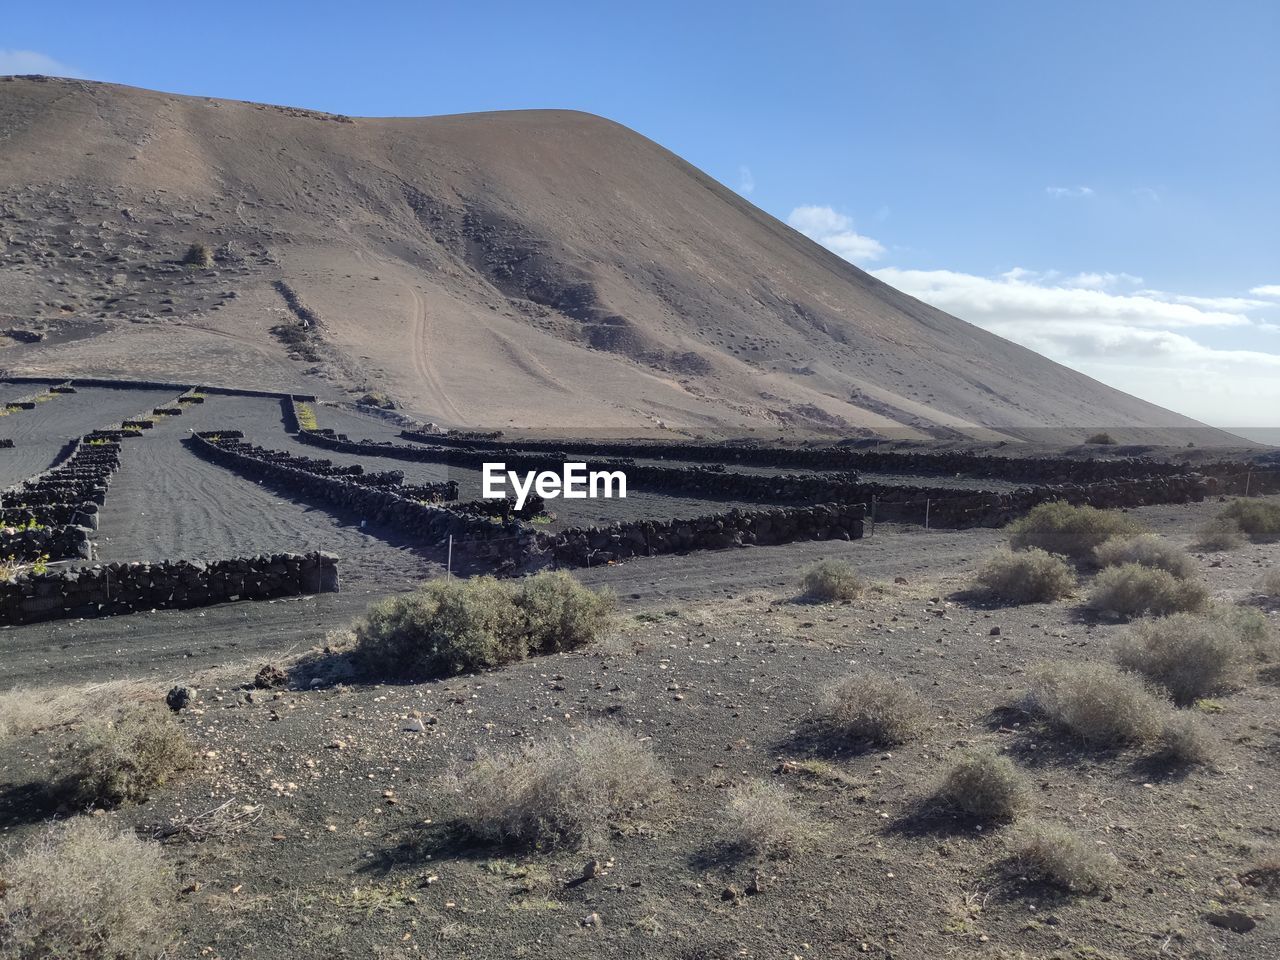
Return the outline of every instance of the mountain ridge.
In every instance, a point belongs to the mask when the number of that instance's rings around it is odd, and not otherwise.
[[[40,333],[43,341],[0,348],[0,365],[14,372],[101,375],[135,372],[174,379],[227,378],[343,397],[382,392],[416,415],[454,426],[733,434],[764,431],[1008,438],[1059,430],[1070,440],[1104,428],[1123,438],[1227,442],[1225,435],[1103,385],[903,294],[804,237],[665,148],[611,120],[573,110],[498,111],[419,118],[355,118],[294,108],[167,94],[87,81],[12,79],[0,83],[0,208],[10,225],[0,240],[0,271],[8,293],[0,326]],[[277,291],[286,282],[320,323],[298,344],[295,313]],[[207,242],[217,253],[211,271],[175,264],[192,241]]]

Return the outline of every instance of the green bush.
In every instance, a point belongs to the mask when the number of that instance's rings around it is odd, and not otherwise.
[[[1006,821],[1015,819],[1029,803],[1030,791],[1025,778],[1008,758],[986,748],[971,751],[950,768],[937,792],[938,799],[975,818],[986,821]]]
[[[553,653],[579,648],[593,641],[606,632],[612,621],[615,603],[613,595],[606,591],[591,591],[565,572],[545,572],[519,581],[514,600],[529,640],[531,651],[537,653]]]
[[[194,753],[183,732],[167,710],[155,704],[128,704],[111,720],[92,720],[84,724],[70,749],[66,787],[76,803],[112,806],[146,800],[175,774],[193,762]]]
[[[1001,551],[992,556],[977,575],[977,583],[996,597],[1016,604],[1051,602],[1071,594],[1077,584],[1075,573],[1063,558],[1033,547],[1020,552]]]
[[[1101,510],[1088,506],[1074,506],[1061,501],[1039,504],[1025,516],[1010,525],[1010,542],[1012,547],[1019,550],[1034,547],[1082,560],[1091,558],[1094,550],[1106,541],[1119,536],[1129,536],[1142,532],[1142,526],[1129,517],[1115,511]]]
[[[1204,617],[1180,613],[1156,619],[1138,621],[1130,626],[1121,640],[1116,653],[1117,662],[1125,668],[1136,671],[1164,686],[1178,703],[1187,704],[1210,695],[1238,688],[1244,681],[1249,667],[1257,658],[1240,625],[1225,617]]]
[[[472,834],[486,841],[536,845],[599,845],[605,842],[610,826],[630,820],[665,797],[670,787],[670,776],[648,745],[618,727],[602,725],[585,728],[563,739],[532,742],[513,748],[485,748],[470,766],[447,777],[445,787],[456,795],[458,821]]]
[[[1020,839],[1015,850],[1015,861],[1026,875],[1074,893],[1089,893],[1105,888],[1116,872],[1117,862],[1113,856],[1067,830],[1056,826],[1038,825],[1027,830]]]
[[[825,725],[836,735],[849,740],[865,740],[881,745],[891,745],[905,742],[917,736],[923,730],[926,713],[924,701],[912,686],[886,675],[869,671],[856,671],[842,677],[827,691],[821,708]]]
[[[1219,520],[1234,520],[1243,532],[1256,542],[1270,542],[1280,539],[1280,504],[1269,500],[1237,499],[1231,503],[1218,514]]]
[[[802,586],[805,596],[815,600],[826,602],[855,599],[863,589],[862,582],[856,573],[848,564],[841,561],[828,560],[819,562],[809,567],[803,575]]]
[[[1128,618],[1145,615],[1162,616],[1178,612],[1196,611],[1204,608],[1210,598],[1206,587],[1198,581],[1178,579],[1166,570],[1143,566],[1135,563],[1128,563],[1120,566],[1105,568],[1094,580],[1088,599],[1088,606],[1092,609]]]
[[[1076,663],[1062,662],[1038,666],[1032,670],[1028,704],[1034,712],[1061,729],[1088,743],[1107,745],[1145,743],[1157,737],[1163,728],[1171,708],[1138,676],[1106,663]]]
[[[1099,566],[1106,567],[1135,563],[1142,566],[1164,570],[1182,580],[1192,576],[1195,570],[1194,562],[1185,551],[1170,544],[1154,534],[1141,534],[1136,536],[1111,538],[1095,549],[1095,558]]]
[[[101,820],[81,816],[49,827],[26,851],[2,864],[0,878],[0,957],[48,960],[113,960],[168,956],[166,928],[172,921],[175,874],[158,843],[142,841],[130,833],[117,833]]]
[[[435,678],[497,667],[535,655],[577,648],[599,638],[610,622],[613,603],[610,593],[589,591],[566,573],[543,572],[521,581],[501,581],[489,576],[429,582],[410,594],[387,598],[372,606],[353,628],[356,660],[366,672],[412,679]]]

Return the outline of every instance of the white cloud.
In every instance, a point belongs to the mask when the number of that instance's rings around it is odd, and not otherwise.
[[[1096,192],[1090,187],[1082,185],[1068,187],[1060,186],[1049,186],[1045,188],[1048,195],[1056,199],[1075,198],[1084,198],[1093,196]]]
[[[1280,299],[1280,284],[1274,284],[1272,285],[1263,285],[1251,288],[1249,292],[1256,296]]]
[[[738,188],[738,192],[745,195],[753,193],[756,187],[756,183],[752,172],[749,166],[742,164],[739,168]]]
[[[1280,354],[1256,349],[1226,349],[1208,345],[1195,338],[1229,327],[1253,333],[1276,330],[1276,324],[1250,316],[1245,312],[1259,306],[1276,310],[1280,305],[1242,298],[1189,296],[1149,290],[1121,294],[1099,289],[1113,282],[1131,283],[1138,279],[1119,274],[1082,275],[1070,277],[1015,268],[993,279],[954,271],[924,271],[887,268],[873,271],[878,278],[948,312],[1128,392],[1208,422],[1229,426],[1276,426],[1280,416]]]
[[[83,77],[82,73],[75,68],[60,62],[45,54],[36,51],[9,49],[0,49],[0,75],[17,75],[36,74],[65,77]]]
[[[862,263],[879,259],[885,252],[885,247],[874,239],[857,233],[852,219],[828,206],[805,205],[792,210],[787,221],[790,226],[852,263]]]
[[[1239,312],[1205,309],[1189,304],[1169,302],[1149,295],[1112,293],[1084,286],[1046,282],[1041,274],[1016,268],[995,279],[944,270],[924,271],[889,268],[873,271],[877,277],[898,288],[981,326],[990,323],[1034,324],[1045,321],[1093,320],[1138,327],[1165,328],[1249,326],[1250,318]]]

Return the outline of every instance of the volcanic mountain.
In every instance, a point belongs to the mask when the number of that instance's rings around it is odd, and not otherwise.
[[[825,250],[644,136],[597,116],[551,109],[405,119],[356,118],[260,104],[175,95],[78,80],[20,77],[0,80],[0,318],[0,366],[15,374],[124,376],[288,389],[337,398],[384,394],[413,414],[450,426],[728,435],[745,431],[1027,436],[1049,426],[1077,439],[1099,428],[1196,428],[1199,424],[1092,380],[907,296]]]

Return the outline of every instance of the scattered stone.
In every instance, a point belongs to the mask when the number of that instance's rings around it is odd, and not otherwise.
[[[584,879],[593,879],[602,875],[603,869],[600,861],[593,859],[588,861],[584,866],[582,875]]]

